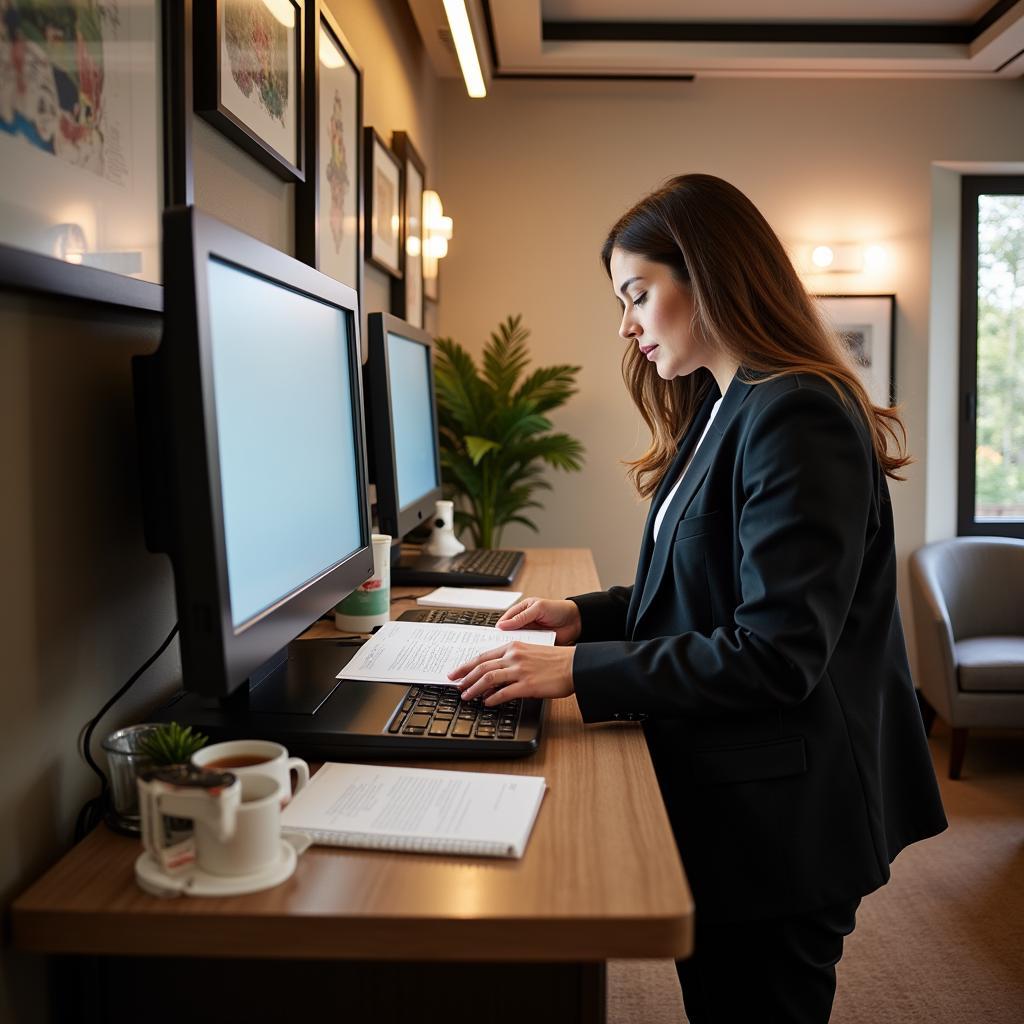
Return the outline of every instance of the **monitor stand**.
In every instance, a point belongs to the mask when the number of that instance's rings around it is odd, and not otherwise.
[[[406,693],[407,684],[385,684],[336,679],[337,675],[358,649],[359,643],[329,638],[294,641],[269,661],[231,696],[224,698],[206,697],[189,692],[180,693],[154,715],[152,721],[189,725],[216,741],[257,737],[281,742],[293,754],[313,759],[339,759],[355,756],[383,756],[387,745],[386,725]]]

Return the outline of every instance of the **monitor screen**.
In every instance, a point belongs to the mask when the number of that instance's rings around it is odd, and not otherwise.
[[[290,643],[371,575],[372,565],[356,292],[299,261],[192,208],[173,208],[164,212],[164,331],[157,353],[133,359],[143,481],[146,540],[151,550],[168,552],[173,563],[184,689],[206,696],[224,697],[240,687],[267,692],[263,683],[287,655]],[[327,691],[337,680],[325,673]]]
[[[356,440],[353,423],[347,323],[341,309],[212,257],[207,267],[211,348],[225,548],[232,625],[237,629],[353,553],[361,545]]]
[[[368,355],[365,370],[377,512],[380,531],[398,540],[431,519],[442,493],[432,356],[433,342],[430,334],[390,314],[372,312],[368,317]]]
[[[433,416],[433,401],[429,347],[388,331],[387,338],[391,412],[394,435],[394,445],[399,507],[403,509],[440,485],[437,473],[436,432]]]

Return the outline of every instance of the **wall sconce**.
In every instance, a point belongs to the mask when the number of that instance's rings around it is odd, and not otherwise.
[[[442,202],[437,192],[433,190],[425,190],[423,194],[423,238],[422,249],[424,278],[436,280],[438,272],[438,261],[447,255],[449,241],[453,235],[453,222],[451,217],[444,215]]]
[[[142,252],[127,250],[119,251],[98,251],[90,248],[85,231],[80,224],[67,222],[51,226],[48,231],[54,256],[68,263],[93,267],[127,276],[139,275],[142,271]]]
[[[839,243],[813,245],[810,251],[807,271],[811,273],[857,273],[864,272],[875,273],[885,269],[888,262],[888,252],[882,245],[876,244],[867,245],[844,243]]]
[[[60,223],[52,226],[49,231],[54,256],[67,262],[80,265],[83,263],[83,255],[88,251],[89,247],[83,228],[77,223]]]
[[[294,7],[286,0],[263,0],[265,5],[273,16],[283,25],[287,28],[293,28],[295,23],[295,18]]]

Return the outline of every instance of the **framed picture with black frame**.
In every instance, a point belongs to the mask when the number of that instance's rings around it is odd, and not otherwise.
[[[896,401],[895,362],[895,294],[876,294],[872,295],[818,295],[817,298],[826,316],[850,351],[868,395],[875,406],[891,407]]]
[[[392,134],[392,148],[402,164],[402,181],[400,209],[401,236],[400,241],[402,280],[392,282],[392,312],[415,327],[422,328],[424,324],[423,230],[423,196],[426,171],[424,162],[407,133],[399,131]]]
[[[401,255],[401,217],[402,165],[398,158],[374,129],[368,126],[364,129],[365,189],[365,257],[375,266],[394,277],[401,278],[403,271]]]
[[[307,2],[306,56],[307,76],[306,105],[306,180],[296,187],[296,255],[305,262],[356,290],[362,297],[363,237],[363,74],[353,50],[325,3]]]
[[[0,161],[4,168],[4,186],[0,204],[0,287],[54,294],[136,309],[163,310],[160,259],[161,218],[165,206],[193,202],[191,146],[192,57],[189,6],[173,0],[151,0],[122,7],[117,18],[107,18],[86,4],[10,5],[0,24],[0,78],[9,83],[8,103],[0,108]],[[21,73],[13,65],[17,51]]]
[[[304,115],[305,33],[304,0],[205,0],[195,3],[195,112],[287,183],[305,181]]]

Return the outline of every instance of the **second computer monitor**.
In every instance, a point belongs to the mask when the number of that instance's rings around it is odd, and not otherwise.
[[[429,334],[390,314],[375,313],[368,316],[367,385],[378,515],[380,530],[391,535],[396,541],[432,517],[436,501],[442,497],[437,416],[434,386],[432,339]]]

